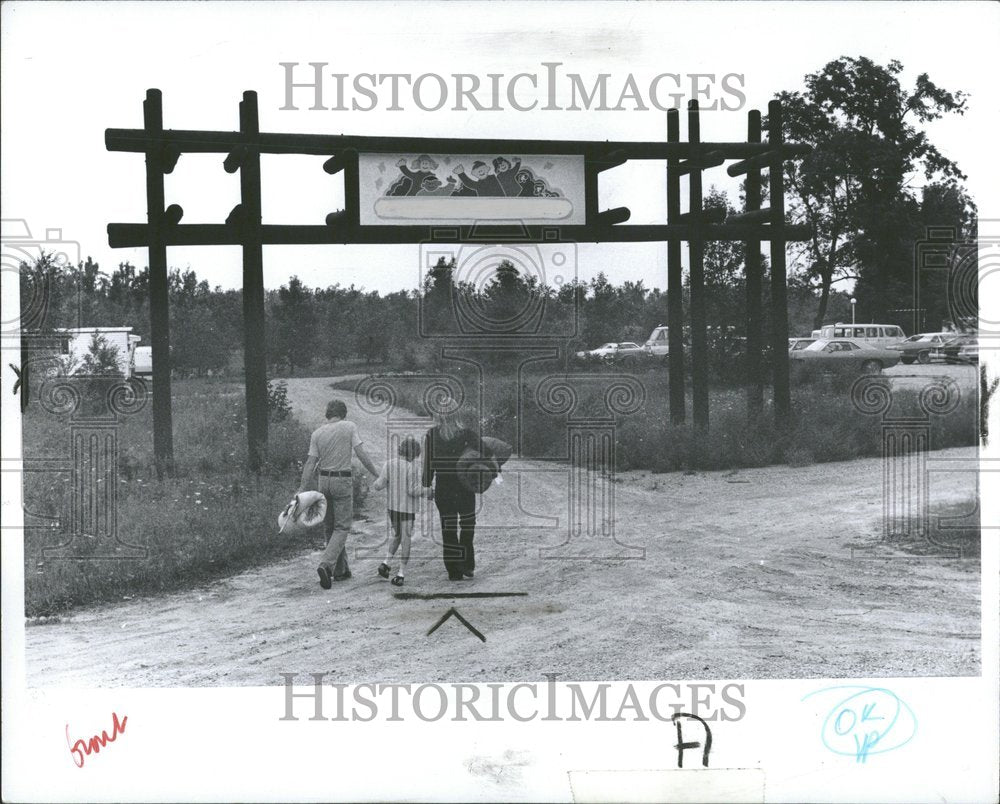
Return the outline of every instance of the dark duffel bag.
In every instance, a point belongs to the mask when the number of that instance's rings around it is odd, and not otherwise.
[[[459,458],[456,465],[459,482],[466,488],[480,495],[488,489],[499,474],[503,465],[509,458],[512,452],[511,446],[498,439],[484,437],[480,439],[482,446],[482,451],[475,449],[466,449]]]

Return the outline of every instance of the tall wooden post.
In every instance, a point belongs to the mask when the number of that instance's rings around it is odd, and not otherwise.
[[[163,131],[162,95],[159,89],[148,89],[143,106],[145,131],[149,137],[146,152],[146,183],[148,231],[150,320],[153,373],[153,427],[154,459],[158,478],[173,474],[173,451],[171,397],[171,365],[169,349],[169,307],[164,205],[164,183],[165,163],[162,143],[155,140]]]
[[[774,413],[779,424],[787,421],[791,407],[788,350],[788,320],[786,286],[786,240],[778,234],[784,232],[784,214],[783,163],[780,153],[783,142],[781,102],[776,100],[768,104],[769,143],[774,157],[769,168],[769,201],[772,214],[771,225],[777,229],[770,242],[771,263],[770,267],[771,345],[773,372]]]
[[[747,240],[746,245],[745,265],[746,293],[746,369],[747,375],[746,388],[748,413],[752,417],[758,415],[763,406],[762,346],[763,339],[762,289],[761,240]],[[761,172],[755,168],[747,171],[745,183],[746,213],[761,209]],[[761,116],[759,110],[750,110],[748,117],[748,143],[761,143]]]
[[[696,428],[707,429],[709,422],[707,324],[704,284],[704,243],[699,221],[702,210],[702,180],[701,169],[697,164],[689,171],[689,215],[696,230],[689,241],[689,275],[691,338],[693,420]],[[689,159],[694,163],[701,157],[699,108],[696,100],[690,100],[688,112],[688,139],[691,144]]]
[[[249,465],[255,472],[261,468],[268,442],[268,420],[262,246],[261,189],[258,109],[256,92],[246,91],[240,104],[240,131],[245,136],[244,151],[240,165],[241,203],[243,214],[243,305],[245,356],[245,390]]]
[[[589,226],[595,226],[600,211],[599,202],[599,171],[594,156],[588,156],[584,162],[584,200],[585,204],[584,217],[585,223]]]
[[[681,242],[673,237],[667,243],[667,295],[668,317],[668,354],[670,417],[673,424],[683,423],[686,417],[684,350],[683,339],[683,283],[681,259]],[[676,223],[680,212],[680,178],[677,172],[678,158],[667,159],[667,224]],[[679,128],[679,111],[671,108],[667,113],[667,141],[676,143],[680,141]]]

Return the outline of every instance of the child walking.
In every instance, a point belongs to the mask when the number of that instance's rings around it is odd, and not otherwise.
[[[416,460],[422,451],[419,442],[409,435],[399,443],[398,455],[385,462],[379,476],[373,485],[376,490],[387,489],[387,513],[393,534],[389,541],[386,557],[377,570],[381,578],[389,578],[391,570],[390,565],[397,550],[401,547],[401,561],[399,570],[390,582],[395,586],[402,586],[407,565],[410,557],[411,537],[420,496],[424,496],[421,479],[420,466]]]

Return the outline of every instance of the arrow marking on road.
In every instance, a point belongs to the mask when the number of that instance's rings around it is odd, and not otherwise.
[[[463,625],[482,641],[486,642],[486,637],[466,620],[453,606],[430,628],[426,635],[429,636],[441,626],[446,621],[453,616],[457,618]]]

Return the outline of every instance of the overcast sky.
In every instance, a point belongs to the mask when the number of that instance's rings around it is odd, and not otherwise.
[[[748,109],[765,107],[776,92],[801,88],[804,75],[843,55],[902,61],[907,87],[923,71],[942,87],[971,93],[968,113],[929,125],[931,139],[968,174],[968,185],[983,218],[1000,217],[995,156],[987,152],[996,137],[1000,107],[995,65],[1000,16],[996,3],[678,3],[674,4],[374,3],[4,3],[2,7],[2,218],[24,219],[38,240],[54,227],[109,271],[122,260],[147,265],[145,249],[109,249],[106,224],[146,220],[143,157],[105,151],[104,130],[109,127],[141,128],[143,95],[149,86],[162,89],[166,128],[236,130],[242,90],[258,91],[262,131],[385,135],[578,139],[663,139],[666,114],[650,106],[646,111],[525,111],[489,111],[419,110],[404,86],[400,111],[389,111],[388,84],[379,88],[379,106],[372,111],[310,110],[310,91],[296,90],[297,111],[285,109],[284,62],[299,62],[296,81],[312,77],[308,62],[326,62],[325,74],[346,73],[348,85],[359,73],[470,74],[544,74],[543,62],[561,62],[560,71],[578,73],[590,82],[606,72],[615,97],[630,73],[644,94],[657,74],[713,74],[712,98],[735,106],[741,99],[720,86],[724,74],[742,75],[729,83],[747,96],[743,109],[703,113],[704,139],[743,140]],[[365,247],[265,247],[265,283],[276,288],[294,273],[310,286],[352,283],[384,292],[418,285],[420,252],[417,245]],[[319,223],[343,202],[339,179],[323,173],[321,157],[263,157],[264,223]],[[184,156],[166,183],[167,203],[182,204],[185,222],[222,222],[239,199],[239,177],[224,172],[219,155]],[[604,269],[614,282],[640,278],[649,286],[664,287],[665,248],[657,244],[579,246],[578,274],[585,279]],[[663,220],[664,177],[660,164],[633,163],[602,179],[601,207],[629,205],[635,223]],[[240,285],[239,248],[172,248],[167,255],[171,267],[191,268],[213,285]],[[515,98],[524,105],[547,99],[522,81]],[[705,178],[735,193],[735,185],[719,168]],[[334,79],[327,78],[325,104],[333,105]],[[563,82],[557,105],[567,105]],[[690,98],[689,78],[680,90]]]

